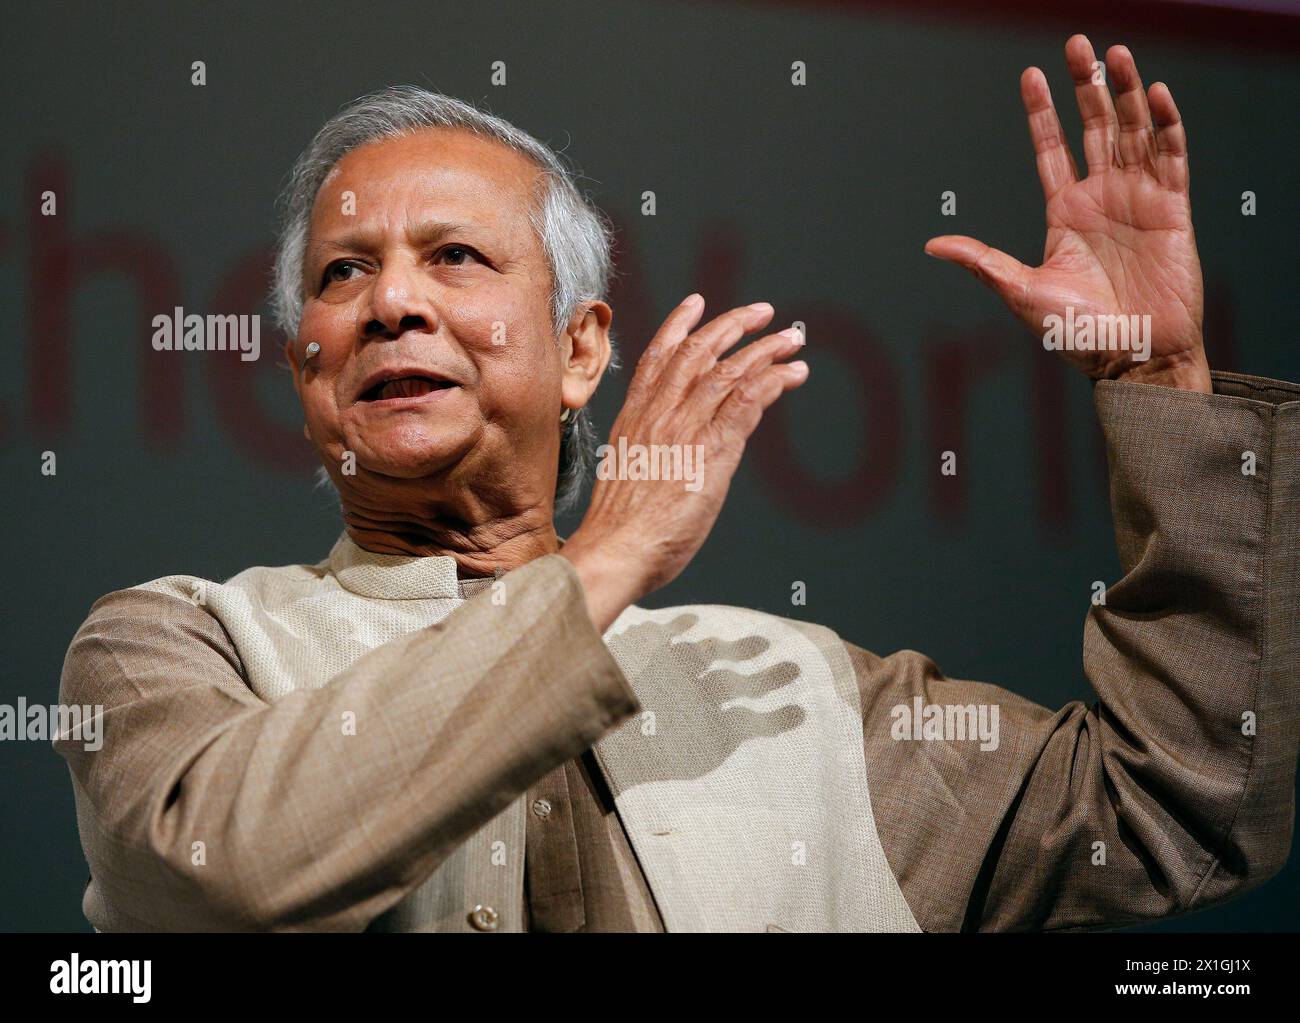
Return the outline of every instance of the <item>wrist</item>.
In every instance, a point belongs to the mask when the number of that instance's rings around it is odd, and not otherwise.
[[[1115,379],[1119,381],[1141,383],[1210,394],[1213,390],[1209,367],[1203,353],[1198,346],[1196,351],[1178,356],[1154,357],[1146,361],[1132,364]]]
[[[589,615],[598,632],[603,634],[624,610],[643,595],[636,572],[602,545],[589,544],[576,534],[563,545],[558,553],[572,564],[582,585]]]

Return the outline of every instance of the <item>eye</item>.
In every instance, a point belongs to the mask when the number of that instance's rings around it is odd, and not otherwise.
[[[469,246],[458,244],[451,244],[443,247],[435,254],[435,261],[445,259],[449,265],[457,266],[466,265],[468,258],[479,262],[483,261],[477,252]]]
[[[328,264],[323,273],[321,283],[322,289],[334,283],[344,283],[352,278],[348,272],[355,270],[359,271],[360,267],[352,260],[338,260]]]

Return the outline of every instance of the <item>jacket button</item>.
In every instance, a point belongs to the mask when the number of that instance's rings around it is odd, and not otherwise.
[[[480,905],[476,905],[469,915],[469,921],[474,928],[480,931],[493,931],[498,927],[499,915],[496,910],[489,906]]]
[[[546,818],[550,813],[552,809],[551,803],[545,799],[538,799],[532,805],[532,809],[536,816],[540,818]]]

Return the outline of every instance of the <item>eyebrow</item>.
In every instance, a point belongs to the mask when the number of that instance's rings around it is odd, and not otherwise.
[[[377,230],[352,230],[337,239],[326,239],[316,243],[311,254],[312,263],[319,260],[326,251],[345,251],[371,253],[382,247],[383,234]],[[418,246],[431,245],[452,234],[473,231],[473,225],[458,222],[436,221],[425,221],[406,227],[407,240]]]

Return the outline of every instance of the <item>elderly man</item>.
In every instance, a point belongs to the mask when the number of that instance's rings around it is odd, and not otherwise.
[[[1108,51],[1109,90],[1088,40],[1076,35],[1065,49],[1085,127],[1086,177],[1077,173],[1041,71],[1029,68],[1020,82],[1048,209],[1044,264],[1033,269],[968,237],[933,238],[926,251],[978,273],[1033,331],[1087,317],[1151,317],[1139,343],[1054,344],[1091,377],[1108,447],[1122,577],[1087,618],[1083,661],[1101,702],[1050,711],[991,685],[951,680],[913,650],[880,658],[817,626],[726,606],[644,610],[635,603],[677,576],[704,542],[762,411],[807,378],[798,330],[781,330],[730,351],[775,315],[761,302],[702,321],[704,300],[693,294],[670,313],[639,361],[581,526],[562,544],[552,523],[557,500],[572,500],[595,439],[585,410],[611,359],[607,230],[551,151],[505,122],[421,89],[390,89],[353,103],[322,128],[299,161],[289,186],[274,298],[309,438],[339,494],[347,530],[320,564],[248,569],[223,584],[176,575],[102,597],[71,644],[62,681],[63,702],[104,705],[104,747],[96,753],[63,735],[91,877],[83,908],[96,929],[585,930],[862,930],[1055,929],[1129,923],[1204,907],[1260,884],[1285,863],[1292,831],[1297,734],[1300,386],[1209,370],[1202,347],[1202,282],[1190,218],[1185,132],[1167,87],[1144,88],[1128,49]]]

